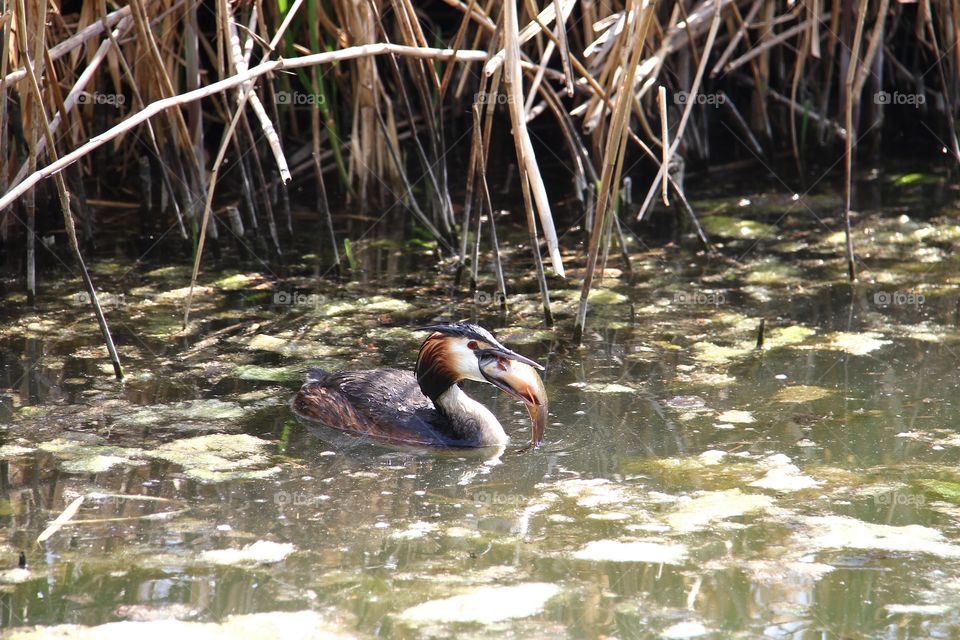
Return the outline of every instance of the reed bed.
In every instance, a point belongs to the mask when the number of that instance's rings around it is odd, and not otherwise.
[[[269,4],[258,1],[132,0],[128,3],[47,3],[40,0],[1,0],[0,17],[0,237],[7,247],[22,237],[25,285],[31,301],[36,294],[38,237],[63,231],[79,269],[98,229],[93,203],[119,197],[116,185],[133,185],[142,215],[161,220],[193,250],[195,283],[206,243],[227,233],[281,254],[294,232],[289,193],[291,184],[305,184],[316,194],[316,213],[328,238],[334,268],[348,237],[337,238],[339,211],[377,214],[398,206],[476,281],[481,255],[488,255],[506,301],[487,172],[493,136],[510,136],[546,324],[552,323],[547,274],[565,275],[558,223],[586,230],[586,268],[575,332],[578,342],[583,332],[594,273],[615,241],[630,266],[622,228],[645,218],[656,201],[671,203],[711,247],[683,193],[683,166],[746,157],[765,165],[786,152],[802,176],[811,157],[833,149],[843,160],[848,269],[856,279],[856,256],[849,230],[857,160],[882,148],[882,135],[892,128],[923,128],[960,162],[956,130],[960,16],[957,2],[702,0],[667,2],[595,0],[435,0],[283,0]],[[558,151],[573,178],[568,186],[544,181],[544,146],[531,130],[557,132]],[[551,206],[563,189],[577,197],[582,219],[556,220]],[[466,170],[454,173],[451,149],[470,148]],[[109,331],[91,282],[87,288],[109,345]],[[59,207],[63,228],[46,214],[47,202]],[[624,199],[639,202],[626,220]]]

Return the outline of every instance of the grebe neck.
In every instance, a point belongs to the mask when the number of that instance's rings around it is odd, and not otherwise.
[[[505,444],[508,438],[497,418],[485,406],[471,398],[455,384],[434,399],[434,404],[449,420],[455,431],[453,435],[455,439],[475,443],[479,446],[496,446]]]

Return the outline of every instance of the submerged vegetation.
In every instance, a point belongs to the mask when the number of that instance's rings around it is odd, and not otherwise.
[[[959,18],[954,3],[704,0],[689,2],[504,2],[476,0],[251,3],[137,0],[127,5],[4,0],[0,14],[0,209],[5,253],[21,265],[29,299],[36,297],[37,253],[49,249],[82,265],[81,249],[92,251],[108,210],[126,211],[124,235],[179,235],[195,259],[184,319],[186,323],[203,252],[210,241],[264,254],[282,254],[305,221],[295,220],[296,196],[305,190],[331,266],[356,267],[353,246],[370,228],[348,222],[357,215],[376,225],[394,209],[424,234],[435,258],[450,258],[476,287],[482,253],[496,277],[497,299],[504,304],[507,294],[495,221],[499,207],[515,208],[527,229],[545,322],[553,322],[548,274],[565,275],[564,259],[585,262],[574,334],[579,341],[597,268],[618,245],[630,271],[627,227],[647,218],[660,200],[713,251],[707,235],[723,226],[718,219],[703,225],[684,195],[684,167],[746,160],[770,171],[784,151],[794,160],[786,180],[815,186],[826,172],[843,168],[844,201],[814,215],[842,214],[848,278],[858,275],[856,245],[851,230],[856,160],[911,139],[921,141],[916,151],[960,157],[956,134]],[[521,202],[506,203],[490,189],[486,176],[506,157],[520,181]],[[86,282],[87,295],[108,335],[94,284]],[[773,229],[756,221],[740,231],[764,237]],[[574,202],[570,216],[558,216],[556,203],[565,196]],[[73,258],[57,249],[64,229]],[[557,164],[570,179],[545,179]],[[107,338],[117,375],[120,362]]]

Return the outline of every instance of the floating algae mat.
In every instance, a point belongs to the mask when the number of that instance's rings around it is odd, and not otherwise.
[[[108,310],[129,379],[117,385],[86,307],[71,304],[78,282],[53,283],[34,309],[12,297],[0,325],[1,368],[8,383],[0,403],[0,519],[0,588],[4,636],[86,638],[117,636],[392,638],[613,637],[952,637],[960,635],[960,493],[956,317],[960,288],[952,258],[960,244],[951,216],[928,217],[904,204],[892,215],[858,214],[854,241],[863,259],[861,283],[847,285],[836,217],[818,223],[791,199],[739,194],[700,209],[720,255],[711,260],[671,246],[634,252],[632,279],[611,251],[602,284],[590,295],[591,321],[580,349],[569,344],[583,266],[568,255],[570,280],[552,279],[556,327],[542,327],[534,274],[508,273],[508,315],[483,297],[497,288],[489,273],[480,274],[477,297],[452,294],[451,275],[390,277],[360,270],[363,243],[353,245],[359,273],[339,285],[316,278],[315,257],[292,260],[282,278],[248,269],[202,272],[189,327],[182,329],[182,312],[190,267],[93,261],[94,277],[126,277],[110,292],[124,301]],[[530,429],[524,407],[491,387],[467,381],[464,388],[495,413],[512,439],[504,455],[434,454],[379,446],[299,424],[288,408],[307,368],[412,368],[423,334],[412,329],[443,319],[475,317],[509,345],[545,364],[550,413],[544,444],[535,452],[519,453]],[[504,245],[505,265],[518,270],[527,258]],[[918,189],[924,181],[904,173],[890,188]],[[819,211],[838,205],[829,193],[806,202]],[[35,541],[58,517],[63,518],[43,542]],[[381,241],[375,251],[402,251]]]

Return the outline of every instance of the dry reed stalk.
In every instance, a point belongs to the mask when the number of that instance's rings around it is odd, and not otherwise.
[[[432,107],[430,95],[432,87],[439,88],[439,80],[435,71],[421,60],[407,63],[421,102],[421,110],[433,159],[429,158],[420,139],[414,116],[417,112],[411,103],[399,65],[395,57],[389,57],[389,63],[394,74],[402,103],[409,116],[408,120],[414,143],[424,171],[429,180],[437,214],[434,219],[439,218],[447,235],[452,234],[455,223],[452,204],[447,183],[446,164],[442,161],[443,155],[442,113],[438,114]],[[408,25],[407,46],[420,46],[419,41],[423,34]],[[388,41],[387,33],[371,0],[369,0],[383,38]],[[395,128],[390,133],[394,143],[390,156],[395,157],[399,148]],[[398,174],[404,175],[404,181],[408,183],[402,165],[398,165]]]
[[[104,31],[108,37],[102,44],[96,55],[100,55],[100,49],[104,49],[109,41],[126,78],[133,78],[133,73],[118,41],[132,26],[133,18],[128,15],[123,18],[115,31],[106,26],[107,13],[106,8],[106,0],[99,0],[101,20],[105,25]],[[189,238],[187,233],[182,211],[176,198],[171,198],[170,202],[174,210],[177,220],[181,237],[185,240]],[[152,150],[156,158],[162,158],[157,136],[152,123],[148,120],[145,125]],[[164,186],[169,193],[173,195],[174,191],[172,184],[173,175],[166,163],[160,162],[160,171]],[[144,109],[145,102],[136,82],[130,82],[130,89],[136,109]],[[68,95],[68,99],[85,86],[82,79],[88,70],[97,66],[90,62]]]
[[[503,4],[505,61],[504,83],[516,150],[522,185],[526,184],[532,197],[531,202],[525,199],[532,250],[539,255],[536,226],[534,219],[533,204],[535,201],[553,269],[560,277],[565,275],[549,201],[526,125],[526,120],[522,108],[523,91],[520,64],[520,36],[518,29],[515,0],[508,0]],[[545,308],[545,316],[550,316],[545,277],[540,277]]]
[[[711,78],[719,76],[722,70],[724,70],[727,62],[746,35],[748,27],[753,21],[762,6],[763,0],[755,0],[747,14],[740,22],[739,26],[734,34],[730,39],[726,47],[712,68],[710,74]],[[740,15],[734,3],[732,12],[734,16]],[[816,3],[820,0],[814,0]]]
[[[469,23],[469,14],[476,0],[470,0],[467,10],[450,45],[452,49],[456,50],[462,48],[462,44],[466,36]],[[442,104],[445,97],[455,69],[455,65],[447,65],[444,72],[437,95],[437,101]]]
[[[545,326],[552,326],[553,318],[549,300],[549,291],[540,254],[539,242],[534,211],[534,200],[548,209],[540,209],[541,221],[545,217],[552,222],[545,191],[526,128],[526,120],[522,111],[522,83],[519,62],[520,55],[516,4],[515,0],[506,0],[503,5],[502,19],[503,25],[502,35],[506,52],[503,80],[512,126],[527,224],[531,252],[533,256],[543,307]],[[551,250],[555,271],[562,275],[563,268],[554,236],[555,259]],[[539,182],[539,191],[534,191],[534,180]]]
[[[379,127],[377,113],[381,107],[381,102],[385,102],[384,108],[391,109],[386,91],[380,82],[377,67],[371,59],[360,59],[354,66],[354,70],[350,77],[352,101],[352,126],[349,144],[348,178],[355,187],[361,211],[375,206],[367,200],[376,187],[380,192],[380,202],[386,202],[384,190],[387,185],[396,186],[400,181],[392,166],[386,164],[386,152],[384,145],[389,143],[390,136],[378,135]],[[344,7],[345,31],[349,35],[351,43],[367,44],[377,42],[375,18],[368,3],[360,2],[354,5]]]
[[[220,146],[210,176],[202,218],[202,222],[194,262],[189,292],[185,303],[183,328],[188,326],[193,294],[195,288],[212,209],[212,202],[218,176],[228,145],[231,141],[238,122],[242,119],[247,101],[254,93],[254,84],[252,79],[239,85],[237,107],[228,126],[223,133]],[[234,25],[229,27],[231,56],[234,60],[234,70],[236,74],[250,73],[239,52],[239,38]],[[279,30],[271,41],[269,49],[273,50],[284,32]],[[271,225],[274,220],[270,217],[272,235],[276,238],[275,226]],[[284,30],[291,22],[287,19],[280,27]],[[295,4],[294,9],[300,6]]]
[[[73,518],[86,498],[85,494],[72,501],[56,519],[51,522],[37,538],[35,542],[38,545],[44,542],[51,537]]]
[[[414,214],[427,229],[451,254],[454,250],[445,237],[421,209],[413,191],[413,186],[407,176],[405,168],[397,152],[398,145],[395,139],[392,144],[387,145],[386,149],[394,164],[400,181],[403,186],[407,204]],[[390,136],[390,129],[380,113],[376,112],[377,121],[384,136]]]
[[[596,268],[601,239],[614,189],[619,183],[626,143],[632,99],[632,90],[643,49],[639,44],[645,41],[653,15],[653,7],[644,0],[638,8],[637,2],[631,2],[628,10],[634,14],[628,29],[623,30],[624,42],[634,43],[621,74],[614,110],[607,135],[595,217],[591,234],[584,279],[581,291],[573,339],[576,344],[581,344],[585,327],[588,298]],[[623,46],[625,52],[629,49]]]
[[[475,102],[471,109],[471,113],[475,113],[473,120],[474,131],[471,137],[471,144],[467,168],[467,176],[465,186],[464,204],[460,229],[460,239],[459,262],[454,286],[458,286],[463,269],[467,263],[467,253],[471,215],[474,207],[474,200],[480,198],[475,192],[475,184],[478,167],[479,147],[481,145],[479,107]],[[478,95],[485,95],[487,79],[481,75]],[[476,266],[471,264],[472,280],[476,280]]]
[[[844,148],[844,216],[845,246],[849,279],[852,283],[856,278],[856,269],[850,222],[852,187],[852,169],[854,142],[856,138],[856,132],[853,128],[853,89],[862,34],[863,22],[857,21],[854,38],[847,67],[845,83],[844,108],[845,128],[848,133]],[[864,15],[869,0],[859,0],[859,12]]]
[[[584,145],[571,119],[564,109],[560,99],[552,88],[547,84],[541,84],[537,91],[553,113],[563,135],[573,161],[575,194],[580,202],[584,202],[584,193],[587,189],[587,185],[595,183],[598,179],[588,150]]]
[[[483,196],[483,201],[489,216],[490,226],[491,243],[494,256],[494,268],[500,294],[501,310],[504,314],[508,310],[506,301],[507,293],[496,228],[495,216],[486,175],[486,165],[487,159],[486,150],[481,140],[481,116],[479,107],[475,104],[471,109],[473,117],[473,144],[477,150],[477,172]]]
[[[766,93],[770,84],[770,49],[765,45],[774,39],[772,20],[775,8],[772,3],[765,3],[763,9],[764,18],[760,32],[759,43],[755,48],[759,53],[755,62],[751,62],[751,71],[756,81],[756,88],[751,97],[752,104],[751,115],[751,126],[753,130],[760,133],[763,140],[767,142],[772,142],[773,137],[766,97]]]
[[[636,219],[642,219],[654,196],[657,184],[662,180],[662,176],[668,169],[670,161],[683,138],[683,134],[693,108],[696,103],[696,99],[706,66],[720,23],[719,2],[715,4],[716,10],[706,41],[701,59],[692,83],[688,91],[688,98],[667,157],[666,161],[661,163],[658,173],[646,196]]]
[[[924,0],[925,14],[923,22],[936,55],[935,63],[941,83],[941,93],[945,104],[952,106],[953,102],[950,98],[949,85],[944,69],[943,60],[948,56],[939,54],[941,50],[937,43],[936,31],[930,16],[929,5],[929,0]],[[956,58],[955,64],[960,63],[960,53],[958,49],[957,35],[960,30],[960,6],[958,6],[958,0],[954,0],[951,4],[945,6],[945,10],[953,13],[953,21],[944,16],[943,20],[948,23],[948,28],[942,29],[949,37],[952,33],[954,42],[947,50],[953,51]],[[947,133],[950,143],[950,149],[956,161],[960,163],[960,142],[958,142],[957,129],[953,109],[949,107],[945,110],[948,122]],[[882,21],[878,15],[878,23]],[[870,43],[873,45],[873,38]]]
[[[109,37],[101,43],[97,50],[66,96],[62,101],[62,107],[55,115],[50,124],[52,131],[57,132],[66,115],[75,107],[88,84],[93,81],[94,75],[99,69],[100,65],[114,45],[116,39],[124,36],[133,24],[131,18],[123,18],[114,33],[107,30]],[[13,184],[19,183],[30,170],[28,162],[24,162],[13,178]],[[47,140],[42,138],[38,142],[37,154],[45,151]]]
[[[463,12],[471,21],[476,22],[478,26],[491,33],[497,30],[496,23],[490,17],[490,12],[489,8],[493,3],[488,3],[488,9],[482,10],[473,3],[468,5],[458,0],[442,0],[447,4]]]
[[[106,24],[98,21],[91,24],[64,41],[50,48],[48,53],[51,59],[55,61],[79,48],[89,41],[101,35],[105,30],[113,27],[124,18],[131,16],[129,5],[107,14]],[[15,82],[26,77],[26,68],[20,67],[11,72],[4,71],[0,87]],[[180,0],[177,4],[182,4],[185,0]],[[4,11],[9,15],[9,9]],[[5,37],[4,42],[10,42]]]
[[[471,48],[476,49],[480,48],[483,37],[486,31],[491,33],[490,42],[498,42],[500,38],[498,30],[500,28],[487,18],[490,23],[489,25],[483,24],[484,29],[477,29],[473,37]],[[461,74],[461,76],[454,94],[457,100],[463,99],[464,92],[470,80],[470,74]],[[490,12],[497,0],[487,0],[487,4],[483,10],[485,18]],[[476,5],[470,5],[476,11],[477,9]],[[474,14],[469,13],[464,16],[470,16]]]
[[[243,108],[237,108],[228,126],[223,132],[220,146],[209,176],[209,182],[206,193],[206,197],[199,231],[199,235],[191,279],[190,288],[185,303],[183,325],[184,330],[188,327],[193,294],[195,288],[208,229],[210,225],[213,197],[220,169],[224,160],[227,147],[231,140],[237,125],[243,114]],[[246,99],[246,94],[252,91],[252,87],[241,87],[242,98],[237,102],[242,106]]]
[[[660,114],[661,134],[660,144],[662,152],[661,167],[668,167],[670,159],[670,150],[668,120],[666,97],[666,89],[661,85],[658,89],[658,105]],[[667,171],[660,172],[663,177],[661,194],[662,200],[665,206],[669,206],[668,190]]]
[[[572,66],[568,40],[567,39],[566,22],[570,14],[569,12],[564,12],[559,0],[554,0],[555,13],[561,18],[556,21],[556,28],[557,46],[560,51],[562,66],[565,79],[564,87],[568,98],[573,97],[574,93],[574,75]]]
[[[248,102],[255,114],[262,131],[275,160],[282,183],[287,184],[291,179],[289,168],[282,147],[282,143],[255,89],[243,94],[248,96]],[[248,69],[247,57],[241,52],[239,44],[239,36],[236,29],[236,24],[228,10],[228,16],[229,44],[227,48],[230,54],[229,59],[232,63],[232,73],[245,73]],[[253,37],[249,37],[246,41],[252,45]],[[238,103],[238,109],[242,109],[242,105]]]
[[[81,276],[102,334],[117,380],[123,380],[124,376],[117,352],[96,292],[81,253],[70,208],[70,200],[63,175],[59,173],[55,177],[55,184],[57,189],[64,222],[70,245],[80,268]],[[48,147],[47,152],[55,162],[57,157],[53,135],[44,107],[41,89],[28,51],[25,0],[18,0],[19,18],[19,33],[17,38],[27,75],[29,90],[32,96],[33,110],[33,122],[30,130],[35,132],[40,128],[47,141]],[[34,34],[36,38],[33,60],[43,60],[46,17],[46,3],[41,1],[34,9],[41,26]],[[31,154],[36,155],[36,138],[31,134]]]
[[[561,2],[555,2],[547,6],[538,14],[520,31],[519,24],[508,40],[498,52],[492,55],[485,65],[484,73],[489,76],[500,66],[505,63],[508,49],[515,44],[517,49],[543,31],[548,31],[548,27],[557,18],[557,9],[559,5],[564,21],[568,18],[574,7],[576,0],[561,0]],[[512,7],[514,16],[516,19],[516,3]],[[503,9],[507,8],[505,3]]]
[[[774,48],[785,43],[792,38],[801,33],[808,32],[812,23],[812,19],[808,19],[781,32],[774,36],[768,34],[762,41],[762,43],[752,48],[746,53],[726,64],[723,68],[723,73],[728,74],[747,63],[759,57],[767,55]],[[821,17],[822,20],[829,18],[830,14],[828,13]]]
[[[789,123],[791,147],[796,165],[798,176],[804,176],[803,164],[797,136],[797,126],[796,119],[797,109],[793,107],[796,101],[806,64],[807,54],[811,46],[809,40],[811,34],[810,30],[805,30],[802,37],[803,44],[799,47],[791,85],[789,117]]]
[[[7,90],[8,83],[4,80],[0,85],[0,190],[6,191],[8,171],[8,121],[9,113],[8,109]],[[11,41],[11,21],[8,17],[10,14],[7,0],[3,1],[2,8],[4,18],[3,23],[0,27],[0,43],[7,43]],[[9,46],[1,45],[0,50],[0,77],[5,77],[9,64]],[[7,215],[0,215],[0,238],[7,239]],[[4,214],[1,209],[0,214]]]
[[[128,132],[155,115],[190,102],[217,95],[222,92],[269,73],[289,69],[302,68],[347,60],[390,54],[403,55],[433,59],[453,59],[466,62],[487,60],[486,51],[412,48],[399,45],[372,44],[294,58],[265,61],[249,69],[245,73],[237,74],[192,91],[154,101],[116,125],[92,138],[57,161],[29,174],[0,198],[0,211],[8,206],[39,181],[59,171],[124,133]]]
[[[132,11],[140,40],[146,48],[145,61],[148,61],[157,87],[164,98],[171,98],[177,95],[160,53],[158,45],[150,28],[143,0],[131,0]],[[193,148],[188,127],[181,111],[177,109],[166,112],[172,132],[180,138],[176,148],[187,150]],[[202,183],[203,167],[202,156],[198,157],[194,151],[184,153],[188,161],[188,185],[192,185],[198,191]],[[190,218],[195,217],[194,204],[192,198],[185,203]]]

